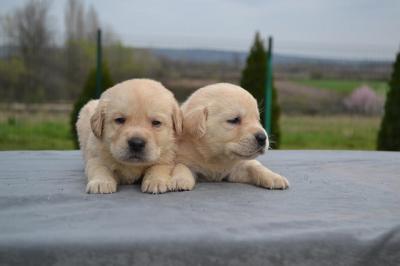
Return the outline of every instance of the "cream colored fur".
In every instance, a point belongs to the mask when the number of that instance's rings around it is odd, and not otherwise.
[[[79,140],[85,163],[85,170],[88,180],[86,191],[90,193],[108,193],[117,192],[117,184],[132,184],[143,176],[142,191],[150,193],[161,193],[166,192],[172,181],[172,175],[175,162],[176,143],[175,139],[182,131],[182,119],[181,112],[173,94],[156,81],[144,79],[133,79],[118,84],[104,92],[99,99],[88,102],[81,110],[76,124]],[[134,137],[139,137],[147,141],[142,158],[132,155],[127,141]],[[160,121],[162,125],[156,126],[151,123],[155,120]],[[126,119],[122,125],[116,119],[121,117]]]
[[[183,134],[178,143],[177,162],[182,165],[174,171],[175,189],[180,189],[184,186],[188,189],[195,185],[195,176],[200,176],[209,181],[221,181],[225,179],[230,182],[248,183],[270,189],[286,189],[289,185],[287,179],[271,171],[254,159],[268,148],[269,144],[266,138],[266,148],[260,148],[254,136],[258,132],[266,134],[259,121],[259,114],[256,100],[244,89],[236,85],[225,83],[220,83],[201,88],[192,94],[182,106],[183,117]],[[238,125],[227,122],[239,116],[241,121]]]

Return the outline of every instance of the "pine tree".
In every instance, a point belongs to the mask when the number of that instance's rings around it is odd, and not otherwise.
[[[75,103],[73,109],[71,113],[70,122],[71,131],[73,138],[74,143],[76,148],[79,148],[79,146],[76,129],[75,125],[77,120],[80,109],[90,100],[96,98],[96,69],[92,69],[88,75],[81,94]],[[113,85],[107,65],[103,64],[102,69],[102,90],[101,92],[109,88]]]
[[[240,85],[247,90],[257,99],[260,111],[261,111],[261,122],[264,126],[264,115],[263,115],[265,103],[265,91],[267,60],[267,54],[265,50],[264,45],[259,33],[257,31],[253,45],[247,58],[246,65],[242,72],[242,75]],[[277,99],[277,91],[273,85],[272,94],[272,98],[271,133],[270,140],[272,149],[278,149],[280,144],[280,129],[279,124],[280,108]]]
[[[385,113],[381,123],[380,132],[379,130],[378,138],[377,149],[381,150],[400,151],[400,51],[397,55],[396,60],[393,66],[393,70],[389,84],[389,90],[386,97],[385,109]]]

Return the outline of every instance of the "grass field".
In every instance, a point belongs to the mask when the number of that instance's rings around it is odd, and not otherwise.
[[[66,119],[59,121],[41,121],[29,122],[25,120],[16,121],[12,120],[0,122],[0,150],[58,150],[73,149],[73,142],[71,138],[68,121]]]
[[[321,116],[283,116],[281,119],[282,141],[282,149],[346,149],[369,150],[375,149],[375,143],[380,121],[379,117]],[[73,149],[73,144],[70,133],[68,121],[59,119],[54,121],[43,121],[29,122],[24,120],[18,121],[13,120],[0,122],[0,150],[56,150]]]
[[[340,116],[283,116],[281,120],[282,140],[282,149],[338,149],[361,150],[372,150],[376,149],[376,139],[380,124],[380,118],[378,117]]]
[[[356,89],[363,85],[367,85],[376,91],[380,95],[384,96],[388,90],[388,86],[387,82],[381,81],[371,81],[349,80],[345,80],[323,79],[302,79],[298,80],[293,80],[294,83],[305,86],[315,88],[325,89],[332,90],[342,93],[349,93],[355,89]]]

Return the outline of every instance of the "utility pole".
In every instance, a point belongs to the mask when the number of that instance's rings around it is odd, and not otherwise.
[[[97,32],[97,54],[96,59],[97,63],[96,72],[96,98],[99,98],[102,90],[102,56],[101,37],[101,29],[98,29]]]
[[[268,39],[268,46],[267,57],[266,68],[267,74],[266,72],[265,93],[266,102],[265,100],[264,122],[265,124],[264,126],[267,131],[268,134],[271,134],[272,126],[272,120],[271,122],[272,114],[272,88],[273,84],[272,79],[272,56],[273,40],[271,36]]]

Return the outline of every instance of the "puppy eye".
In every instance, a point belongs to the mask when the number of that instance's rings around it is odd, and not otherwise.
[[[152,120],[152,125],[155,127],[160,127],[162,123],[160,121],[156,120]]]
[[[126,120],[124,117],[117,117],[119,118],[114,119],[115,123],[120,124],[124,124]]]
[[[229,123],[232,124],[239,124],[241,122],[241,118],[240,117],[236,117],[234,118],[226,121]]]

